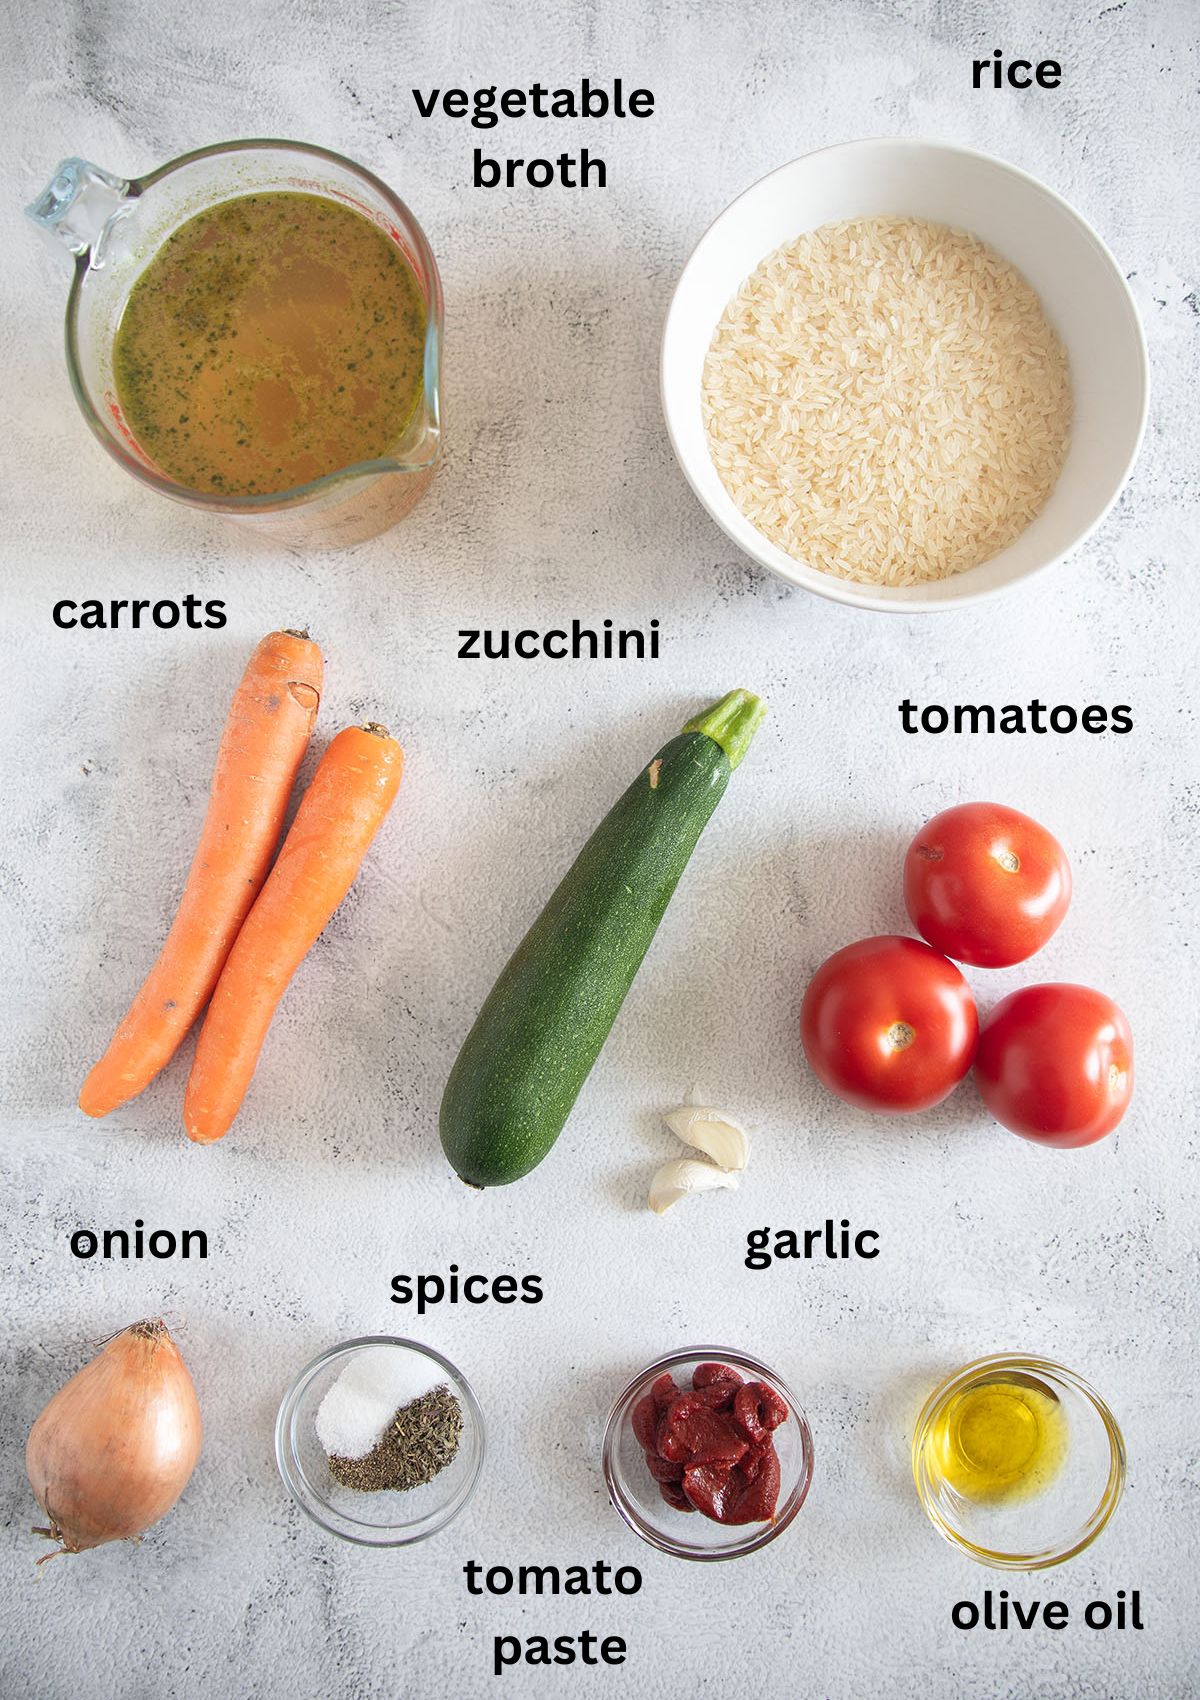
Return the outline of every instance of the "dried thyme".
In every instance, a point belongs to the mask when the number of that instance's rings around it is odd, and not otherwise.
[[[444,1384],[439,1386],[396,1411],[379,1442],[363,1457],[357,1458],[329,1455],[329,1469],[336,1482],[360,1492],[407,1491],[427,1483],[451,1463],[458,1451],[463,1424],[459,1403]]]

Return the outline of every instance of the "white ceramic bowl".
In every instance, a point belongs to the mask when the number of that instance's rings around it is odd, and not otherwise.
[[[662,400],[671,442],[685,475],[708,512],[747,555],[782,578],[831,599],[863,608],[908,613],[963,605],[1006,588],[1064,557],[1097,527],[1111,508],[1132,468],[1144,432],[1148,393],[1147,357],[1140,321],[1121,270],[1099,237],[1067,203],[1026,173],[977,151],[914,138],[880,139],[843,143],[803,157],[776,170],[749,188],[709,227],[681,274],[666,320],[661,359]],[[703,362],[718,320],[742,282],[771,251],[800,234],[830,222],[886,214],[912,216],[972,231],[1014,264],[1035,288],[1068,353],[1074,397],[1072,438],[1062,474],[1045,508],[1024,533],[991,560],[958,575],[927,585],[895,588],[858,584],[804,565],[773,544],[737,510],[712,463],[702,422],[700,397]]]

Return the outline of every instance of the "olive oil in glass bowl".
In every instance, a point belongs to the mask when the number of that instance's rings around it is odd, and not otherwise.
[[[918,1418],[912,1444],[912,1465],[919,1499],[941,1536],[979,1562],[999,1569],[1029,1570],[1047,1568],[1079,1554],[1097,1538],[1115,1509],[1124,1487],[1126,1463],[1122,1434],[1106,1404],[1084,1380],[1050,1360],[1017,1354],[999,1354],[970,1363],[933,1391]]]

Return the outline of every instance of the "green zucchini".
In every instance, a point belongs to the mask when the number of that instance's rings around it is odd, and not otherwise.
[[[693,849],[766,711],[764,703],[746,691],[736,689],[691,722],[649,762],[592,835],[499,977],[463,1045],[447,1082],[439,1114],[443,1149],[460,1178],[478,1188],[513,1182],[532,1170],[550,1151],[599,1055]]]

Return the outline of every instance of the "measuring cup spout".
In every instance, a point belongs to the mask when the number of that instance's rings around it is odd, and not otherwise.
[[[74,157],[61,161],[45,190],[24,209],[28,217],[48,236],[77,258],[85,257],[93,270],[103,266],[106,241],[113,224],[133,209],[136,197],[131,183],[82,158]]]

